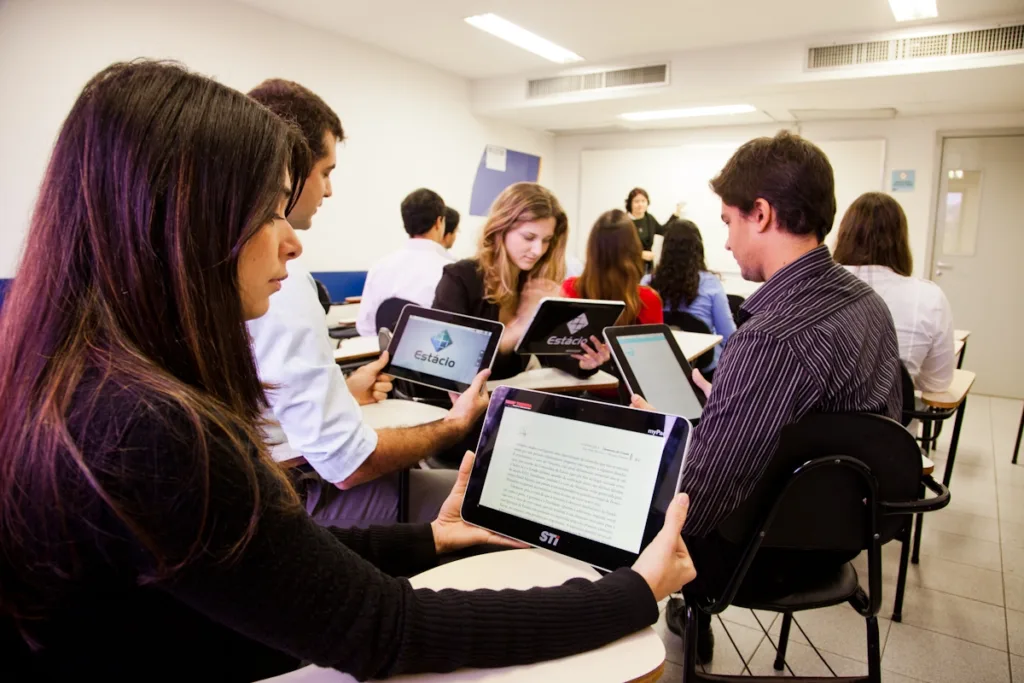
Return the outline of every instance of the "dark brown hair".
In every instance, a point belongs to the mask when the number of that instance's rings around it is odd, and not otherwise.
[[[286,212],[290,213],[300,194],[305,181],[316,162],[328,154],[323,137],[328,132],[332,133],[338,143],[344,141],[344,131],[339,117],[323,99],[307,88],[295,82],[283,79],[275,78],[266,80],[247,94],[286,121],[296,126],[301,132],[301,138],[295,140],[291,156],[291,174],[294,191]]]
[[[689,306],[696,298],[699,291],[700,273],[707,270],[702,239],[698,228],[691,220],[677,219],[666,226],[663,246],[659,263],[652,279],[652,286],[662,297],[667,309],[678,310],[684,305]]]
[[[240,298],[237,265],[242,246],[275,216],[294,138],[289,125],[239,92],[171,64],[144,62],[114,64],[92,78],[78,97],[60,131],[40,189],[21,263],[0,316],[0,392],[6,408],[0,414],[0,519],[0,614],[20,621],[38,614],[50,588],[77,578],[78,560],[68,527],[97,500],[135,536],[153,558],[155,577],[166,576],[204,552],[214,527],[210,508],[210,442],[220,442],[249,481],[253,506],[247,531],[218,556],[235,557],[252,536],[262,505],[256,480],[258,468],[271,467],[259,427],[266,400],[253,357]],[[163,420],[167,431],[178,436],[194,477],[178,484],[204,492],[194,540],[176,551],[163,545],[166,537],[123,491],[121,480],[148,476],[121,450],[122,426],[114,424],[85,440],[83,426],[109,415],[105,399],[126,393],[148,420]],[[278,472],[285,495],[278,503],[297,510],[297,498]],[[105,454],[123,454],[113,464]]]
[[[814,234],[821,243],[832,228],[836,212],[836,205],[833,170],[826,155],[817,146],[798,135],[785,131],[781,131],[772,138],[762,137],[749,141],[740,147],[717,176],[710,183],[712,189],[726,205],[737,208],[746,215],[751,212],[757,199],[765,200],[776,212],[779,228],[796,235]]]
[[[909,243],[908,226],[906,216],[900,204],[886,193],[870,192],[859,196],[847,210],[841,221],[833,257],[838,264],[851,266],[872,265],[884,266],[901,275],[910,276],[913,270],[913,261]]]
[[[621,301],[626,302],[626,308],[616,324],[632,324],[636,322],[641,308],[639,289],[644,269],[642,257],[642,248],[637,231],[632,221],[624,211],[616,209],[603,213],[595,223],[588,238],[586,263],[582,274],[577,281],[577,292],[581,298]]]
[[[650,198],[646,190],[636,187],[631,190],[628,195],[626,201],[626,213],[632,213],[632,203],[635,197],[639,195],[644,196],[650,203]]]
[[[401,214],[405,231],[411,237],[423,235],[432,229],[436,224],[438,219],[446,216],[446,208],[443,199],[434,191],[424,188],[419,188],[405,197],[401,204]]]

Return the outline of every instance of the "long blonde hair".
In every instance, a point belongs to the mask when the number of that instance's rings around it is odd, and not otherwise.
[[[505,246],[505,237],[508,232],[522,223],[549,218],[555,218],[554,236],[547,251],[529,272],[527,279],[546,279],[561,283],[565,275],[565,253],[568,230],[567,216],[556,197],[547,189],[536,183],[520,182],[510,186],[501,193],[492,205],[488,219],[484,227],[477,255],[479,266],[483,276],[485,298],[505,310],[514,310],[518,306],[520,293],[520,271],[508,256]]]
[[[616,209],[604,213],[595,222],[588,240],[586,266],[576,285],[577,292],[581,298],[623,301],[627,306],[616,324],[635,324],[641,308],[639,288],[643,272],[642,247],[634,223],[624,211]]]

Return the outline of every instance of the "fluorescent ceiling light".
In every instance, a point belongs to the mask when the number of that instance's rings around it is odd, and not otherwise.
[[[938,17],[936,0],[889,0],[890,6],[896,21],[900,22],[924,19]]]
[[[466,22],[475,27],[521,48],[554,62],[562,64],[583,61],[582,57],[503,18],[492,13],[465,18]]]
[[[729,105],[698,107],[679,109],[636,112],[621,114],[620,118],[631,121],[649,121],[682,118],[686,118],[749,113],[757,111],[756,107],[744,104]]]

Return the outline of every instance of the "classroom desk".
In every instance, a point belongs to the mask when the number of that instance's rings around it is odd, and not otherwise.
[[[343,364],[377,358],[381,353],[378,336],[359,336],[348,339],[342,340],[339,348],[334,351],[334,359],[336,363]]]
[[[692,363],[703,354],[712,349],[723,340],[722,336],[718,335],[696,333],[680,331],[673,331],[676,340],[687,359],[688,362]]]
[[[649,627],[594,651],[542,663],[501,669],[465,670],[444,674],[425,674],[401,676],[389,679],[395,683],[438,683],[443,682],[504,683],[554,681],[561,683],[622,682],[652,683],[660,678],[664,667],[665,647],[653,628]],[[598,579],[599,575],[593,568],[544,550],[524,548],[470,557],[438,567],[412,578],[410,582],[414,588],[473,590],[483,588],[498,590],[508,588],[521,590],[541,586],[557,586],[572,578]],[[354,679],[337,671],[310,666],[269,680],[264,683],[353,683]]]
[[[349,296],[344,299],[344,304],[357,304],[361,303],[361,296]]]
[[[617,389],[619,383],[618,379],[611,374],[601,371],[587,378],[577,378],[561,370],[554,368],[543,367],[525,371],[513,377],[502,380],[492,380],[487,383],[487,390],[492,393],[497,387],[502,385],[522,389],[528,389],[553,393],[561,393]]]
[[[358,303],[334,304],[332,305],[326,316],[328,328],[347,326],[354,326],[358,318],[360,306]]]
[[[943,410],[957,410],[943,480],[943,484],[948,487],[950,482],[957,451],[960,434],[967,402],[967,397],[976,379],[975,373],[958,369],[954,373],[952,385],[945,392],[924,392],[921,396],[923,402],[930,407]]]

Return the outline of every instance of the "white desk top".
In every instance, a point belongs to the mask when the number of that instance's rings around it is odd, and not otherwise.
[[[613,389],[618,387],[618,379],[606,372],[600,371],[588,378],[577,378],[561,370],[554,368],[542,367],[537,369],[528,370],[513,377],[502,380],[492,380],[487,383],[487,391],[492,391],[499,386],[505,385],[516,388],[550,392],[554,393],[575,391]]]
[[[501,683],[552,681],[566,683],[603,681],[616,682],[644,679],[661,668],[665,659],[665,647],[653,628],[648,628],[594,651],[543,663],[502,669],[468,670],[445,674],[427,674],[404,676],[388,679],[397,683],[439,683],[443,681]],[[526,589],[539,586],[557,586],[572,578],[598,579],[598,573],[590,567],[543,550],[527,549],[492,553],[468,558],[438,567],[411,579],[413,587],[434,589],[453,588],[468,590],[480,588],[503,589]],[[353,683],[353,678],[335,671],[311,666],[267,681],[275,683]]]
[[[358,318],[360,305],[357,303],[353,304],[333,304],[327,314],[327,324],[329,328],[344,325],[354,325]]]
[[[722,336],[681,331],[673,331],[676,340],[687,359],[688,362],[692,363],[699,357],[706,352],[712,349],[722,341]]]
[[[446,409],[424,403],[401,399],[386,399],[385,401],[361,407],[364,423],[374,429],[416,426],[444,418],[448,414]]]
[[[954,341],[954,356],[959,357],[964,348],[965,344],[965,340],[959,339]]]
[[[340,363],[376,358],[380,355],[379,341],[377,336],[360,336],[342,340],[339,348],[335,350],[334,355],[335,362]]]
[[[954,337],[956,341],[965,341],[971,334],[971,330],[965,330],[955,329],[954,332]]]

